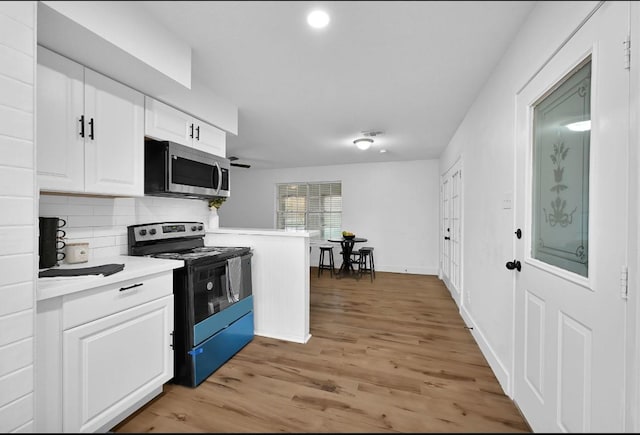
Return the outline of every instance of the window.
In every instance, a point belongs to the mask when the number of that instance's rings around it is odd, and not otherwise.
[[[339,238],[341,233],[341,219],[342,207],[341,182],[322,182],[318,183],[297,183],[277,184],[277,205],[276,216],[278,229],[311,230],[319,230],[321,239]]]

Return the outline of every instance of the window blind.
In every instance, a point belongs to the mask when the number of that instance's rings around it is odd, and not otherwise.
[[[306,183],[295,183],[277,184],[277,229],[320,230],[320,238],[325,239],[340,237],[341,229],[342,197],[341,182],[328,182]]]

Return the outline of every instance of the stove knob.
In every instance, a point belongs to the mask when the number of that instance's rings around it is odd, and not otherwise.
[[[156,233],[156,229],[152,229],[149,231],[150,235],[155,235]]]
[[[191,231],[196,231],[197,227],[196,226],[192,226],[191,229]]]
[[[203,226],[201,225],[199,225],[198,228],[199,231],[203,230]]]
[[[142,237],[143,236],[147,234],[147,230],[143,229],[139,231],[139,233]]]

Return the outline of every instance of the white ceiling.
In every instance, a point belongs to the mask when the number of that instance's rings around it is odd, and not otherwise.
[[[227,137],[227,156],[240,156],[239,163],[249,163],[253,169],[438,158],[535,2],[531,1],[323,1],[153,1],[139,3],[173,33],[192,47],[192,74],[210,87],[212,91],[238,107],[238,135]],[[305,16],[316,7],[327,11],[331,18],[329,27],[319,30],[308,27]],[[353,144],[353,140],[370,130],[383,131],[369,150],[360,151]]]

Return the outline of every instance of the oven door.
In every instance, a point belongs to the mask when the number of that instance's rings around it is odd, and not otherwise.
[[[240,269],[240,280],[235,284],[238,289],[232,289],[230,285],[228,260],[226,260],[204,264],[197,264],[190,267],[191,285],[193,293],[193,310],[194,326],[221,312],[233,305],[252,295],[251,268],[252,253],[239,257]]]

